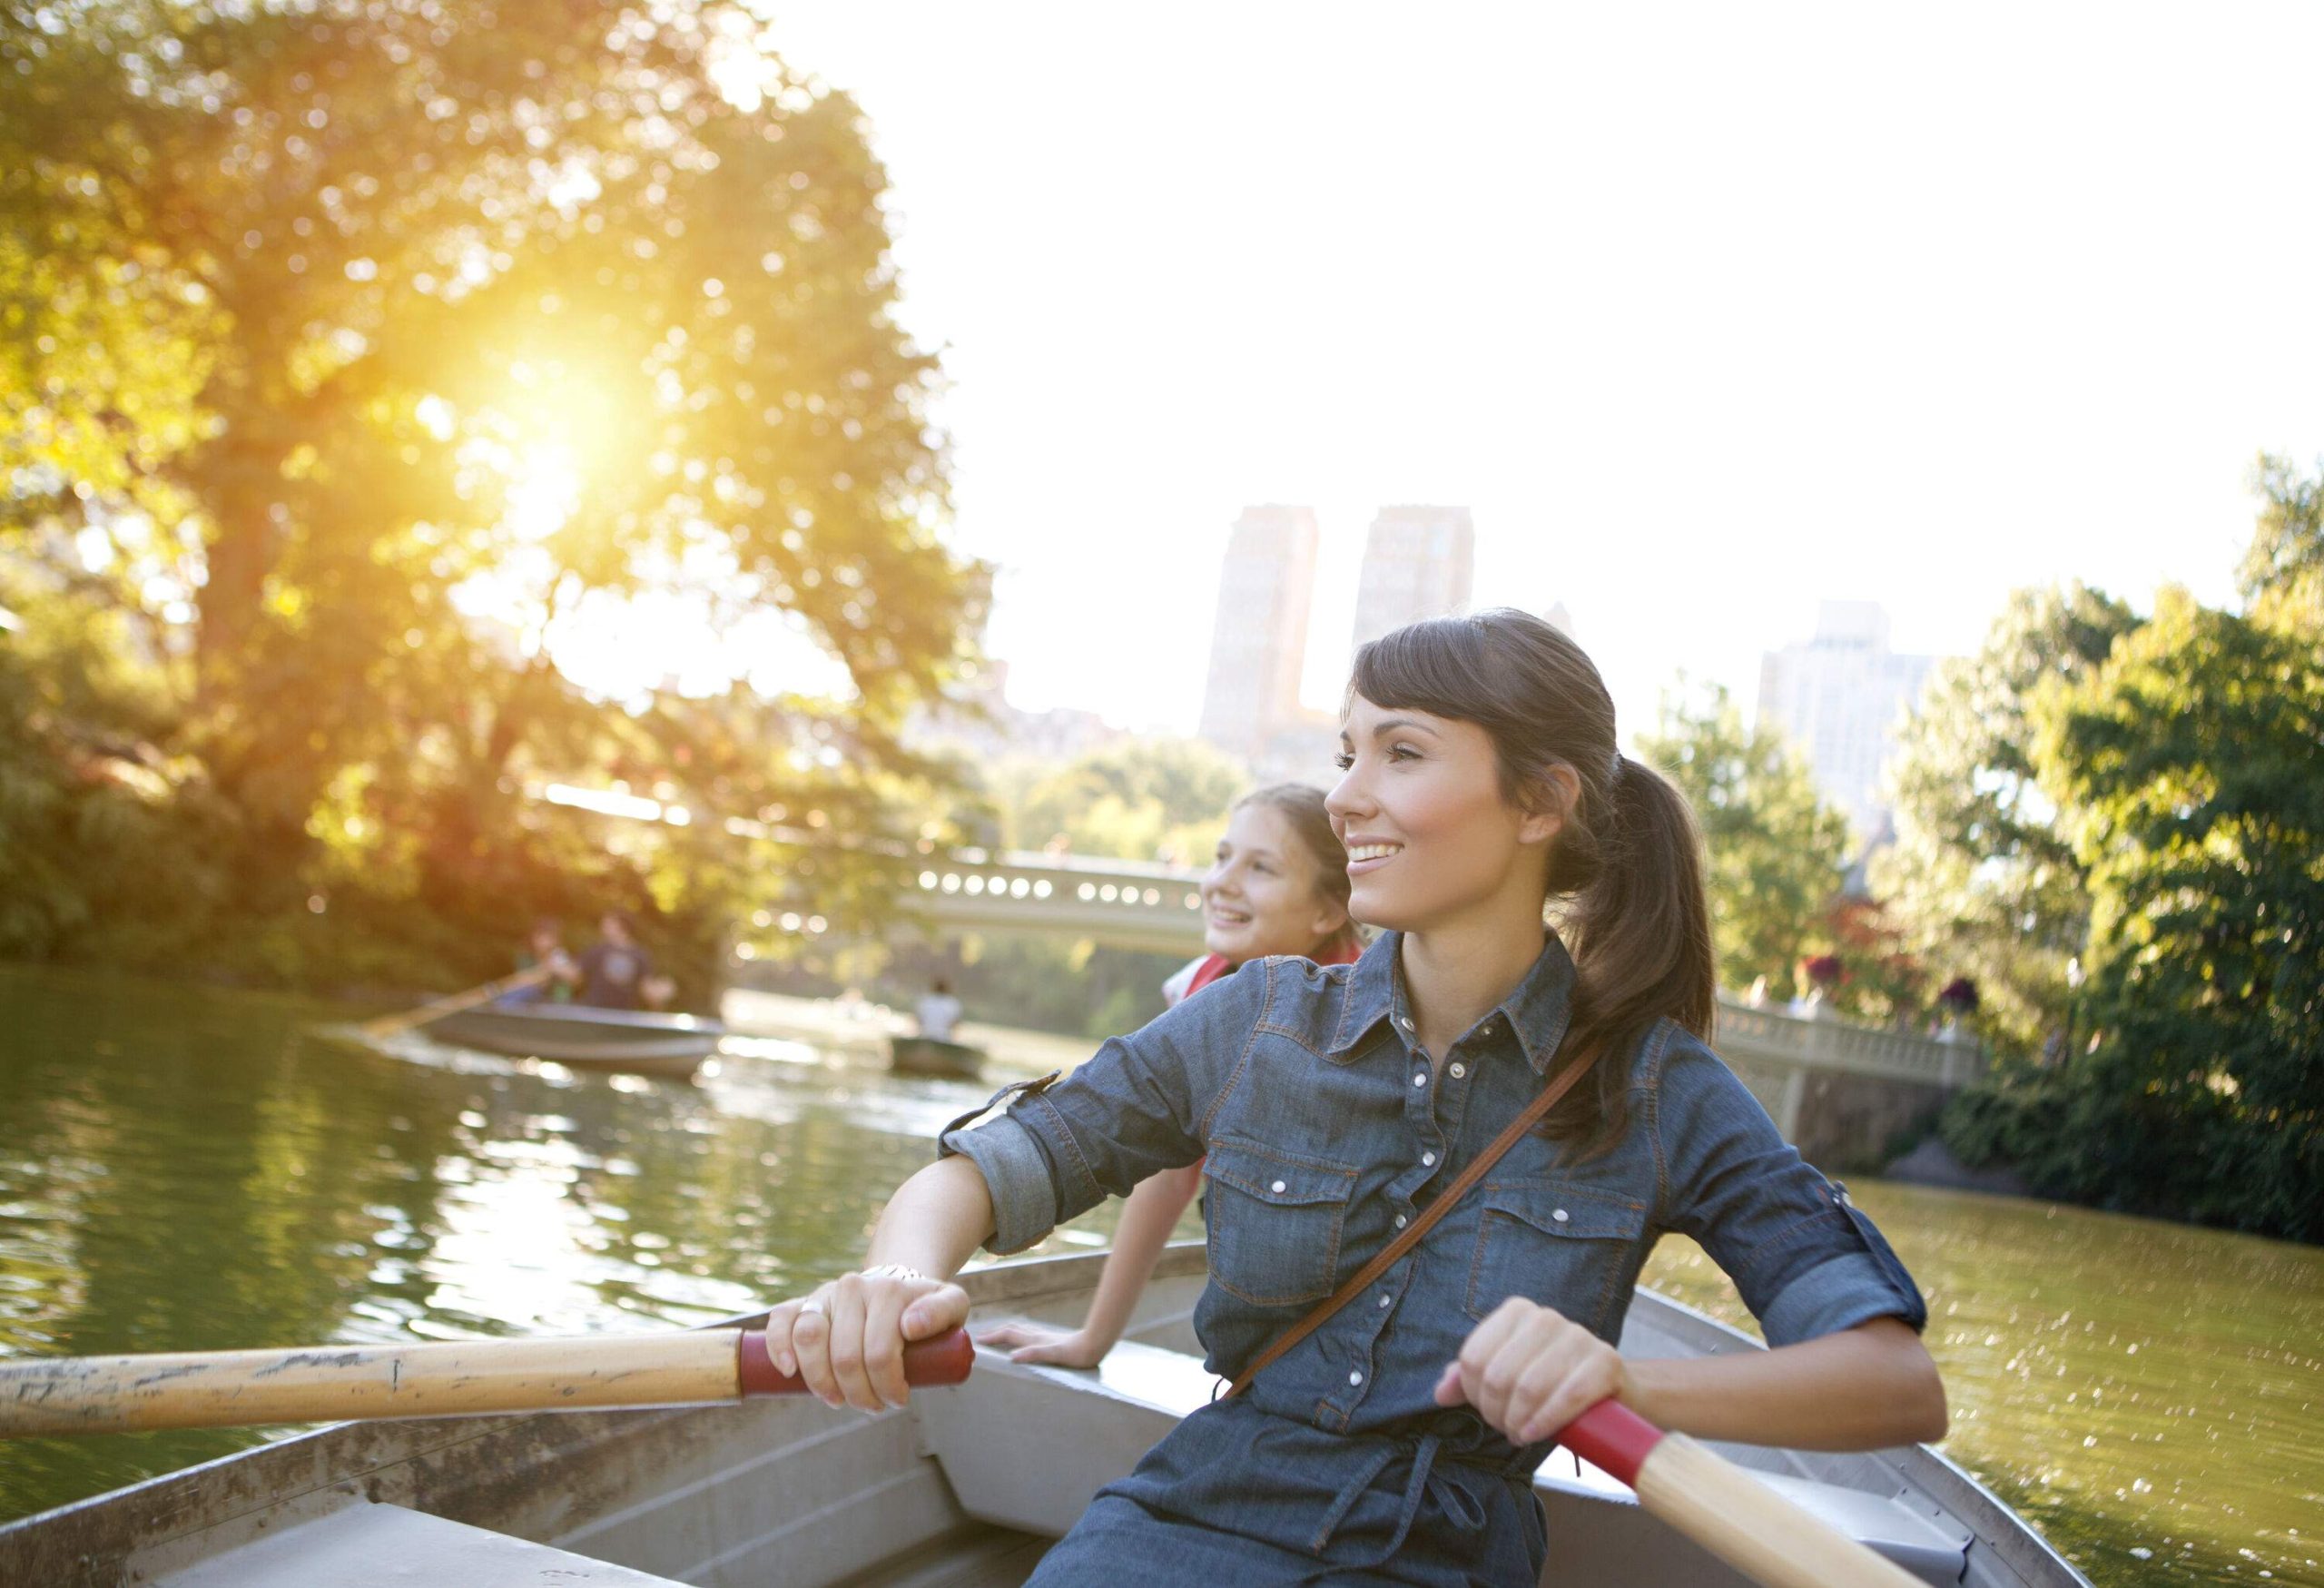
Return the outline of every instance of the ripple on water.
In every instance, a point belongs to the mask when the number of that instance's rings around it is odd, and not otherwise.
[[[2263,1570],[2272,1582],[2319,1583],[2316,1539],[2324,1508],[2324,1444],[2313,1433],[2324,1413],[2324,1250],[2027,1200],[1851,1180],[1851,1193],[1879,1223],[1929,1297],[1928,1345],[1945,1376],[1954,1425],[1943,1449],[2041,1525],[2054,1544],[2101,1583],[2250,1583]],[[1732,1288],[1693,1243],[1669,1239],[1649,1267],[1646,1281],[1741,1327],[1750,1323]]]

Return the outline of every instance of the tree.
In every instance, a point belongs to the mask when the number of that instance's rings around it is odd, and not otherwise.
[[[230,907],[250,919],[303,913],[319,881],[378,898],[379,918],[519,915],[576,864],[605,888],[700,897],[668,871],[704,847],[671,836],[628,864],[543,835],[525,807],[528,786],[635,774],[705,812],[757,811],[801,790],[832,822],[875,827],[887,794],[931,774],[894,744],[905,710],[943,688],[974,647],[986,572],[945,548],[945,448],[928,419],[937,365],[897,328],[881,172],[852,104],[790,77],[743,7],[713,1],[616,9],[516,0],[484,12],[408,3],[340,8],[90,2],[71,10],[0,15],[0,325],[9,331],[0,362],[0,521],[21,564],[102,584],[175,698],[162,749],[195,757],[245,834]],[[803,686],[777,696],[775,733],[737,745],[714,705],[669,698],[615,709],[576,689],[557,666],[556,635],[596,603],[664,597],[721,629],[779,612],[842,676],[836,697]],[[723,742],[714,776],[679,756]]]
[[[2239,586],[2248,611],[2260,621],[2306,626],[2311,636],[2324,633],[2324,478],[2303,477],[2289,460],[2268,454],[2260,459],[2253,484],[2263,503],[2258,528],[2239,568]],[[2319,476],[2324,476],[2324,461],[2319,461]]]
[[[2120,642],[2103,667],[2043,686],[2032,706],[2034,762],[2091,889],[2089,1046],[2064,1055],[2060,1068],[2007,1074],[1948,1126],[1976,1150],[2004,1152],[2049,1193],[2312,1240],[2324,1239],[2324,656],[2312,637],[2200,606],[2183,591],[2168,590],[2152,621]]]
[[[1247,776],[1233,761],[1197,740],[1155,740],[1121,744],[1091,753],[1059,769],[1039,775],[1014,796],[1006,825],[1010,842],[1019,848],[1040,848],[1061,840],[1072,853],[1111,858],[1164,861],[1197,867],[1207,864],[1230,804],[1247,784]]]
[[[2059,828],[2053,798],[2039,786],[2030,755],[2029,701],[2045,678],[2078,679],[2103,663],[2114,643],[2136,623],[2128,607],[2099,592],[2075,586],[2014,593],[1976,656],[1938,664],[1900,740],[1888,776],[1896,841],[1874,857],[1870,882],[1910,951],[1940,979],[1965,974],[1980,990],[1982,1023],[2020,1049],[2034,1048],[2064,1014],[2066,962],[2083,950],[2087,919],[2087,878],[2068,836]]]
[[[1822,932],[1827,908],[1841,886],[1849,841],[1846,815],[1821,804],[1805,764],[1772,727],[1747,728],[1726,690],[1717,685],[1690,691],[1683,685],[1664,695],[1656,731],[1640,738],[1641,755],[1670,775],[1692,804],[1706,834],[1715,951],[1722,985],[1740,991],[1761,976],[1785,985],[1801,952]]]

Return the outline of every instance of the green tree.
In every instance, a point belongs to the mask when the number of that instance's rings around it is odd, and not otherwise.
[[[2021,1070],[1974,1099],[1950,1129],[1977,1149],[2004,1151],[2050,1193],[2312,1240],[2324,1239],[2324,656],[2312,636],[2201,607],[2183,591],[2168,590],[2149,623],[2120,642],[2102,668],[2043,686],[2031,710],[2034,762],[2089,883],[2091,982],[2083,999],[2093,1040],[2053,1070]]]
[[[1691,690],[1683,685],[1663,696],[1656,730],[1640,740],[1640,754],[1672,777],[1694,806],[1707,839],[1715,951],[1722,985],[1739,991],[1764,974],[1775,986],[1787,985],[1797,956],[1825,932],[1826,910],[1841,886],[1849,840],[1845,814],[1820,804],[1807,766],[1771,727],[1747,728],[1727,691],[1717,685]]]
[[[1896,841],[1873,857],[1870,882],[1907,948],[1939,981],[1965,974],[1980,990],[1982,1022],[2006,1043],[2030,1050],[2064,1015],[2066,962],[2084,946],[2088,903],[2086,871],[2059,824],[2053,797],[2040,787],[2031,758],[2030,699],[2045,678],[2077,679],[2104,663],[2113,644],[2136,623],[2128,607],[2099,592],[2077,586],[2014,593],[1976,656],[1938,664],[1901,738],[1888,776]]]
[[[1194,740],[1138,740],[1092,752],[1062,768],[1038,774],[1012,795],[1005,822],[1010,843],[1019,848],[1040,848],[1060,840],[1073,853],[1099,857],[1167,862],[1197,867],[1206,864],[1231,804],[1247,784],[1247,776],[1234,762],[1207,745]]]
[[[2319,462],[2319,477],[2303,476],[2288,459],[2265,454],[2260,459],[2253,483],[2262,504],[2258,528],[2238,571],[2240,589],[2249,612],[2260,621],[2306,626],[2311,636],[2324,633],[2324,459]]]

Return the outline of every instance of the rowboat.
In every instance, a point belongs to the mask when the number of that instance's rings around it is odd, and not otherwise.
[[[689,1014],[668,1014],[552,1004],[522,1006],[489,1005],[462,1009],[427,1021],[422,1028],[433,1040],[507,1056],[551,1060],[574,1067],[625,1070],[678,1079],[689,1077],[725,1034],[725,1027],[714,1019]]]
[[[970,1080],[978,1078],[986,1056],[981,1050],[955,1042],[921,1036],[896,1035],[891,1038],[891,1069],[899,1073]]]
[[[1126,1472],[1173,1424],[1212,1395],[1189,1321],[1206,1274],[1202,1247],[1190,1243],[1167,1251],[1121,1344],[1095,1372],[1022,1366],[987,1351],[961,1386],[916,1391],[909,1407],[869,1418],[795,1396],[691,1410],[556,1414],[334,1425],[0,1527],[0,1583],[197,1588],[355,1588],[431,1581],[470,1588],[671,1588],[806,1587],[1004,1588],[1020,1583],[1101,1484]],[[1929,1583],[1983,1588],[2089,1588],[2031,1527],[1957,1466],[1923,1447],[1843,1455],[1718,1445],[1763,1482]],[[1613,1480],[1561,1451],[1536,1476],[1552,1544],[1543,1588],[1739,1588],[1743,1579],[1649,1515]],[[964,1275],[980,1328],[1012,1317],[1057,1324],[1082,1318],[1105,1256],[1096,1253],[999,1265]],[[1759,1350],[1757,1341],[1644,1289],[1632,1307],[1621,1347],[1645,1356]]]

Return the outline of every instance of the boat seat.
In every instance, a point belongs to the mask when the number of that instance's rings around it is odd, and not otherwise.
[[[682,1588],[671,1580],[393,1504],[359,1502],[316,1520],[286,1529],[159,1579],[155,1588]]]
[[[925,1440],[967,1512],[979,1519],[1054,1537],[1071,1525],[1098,1487],[1124,1473],[1180,1418],[1209,1402],[1219,1381],[1191,1356],[1124,1339],[1093,1372],[1011,1363],[1005,1354],[981,1349],[970,1380],[946,1396],[914,1402]],[[1741,1580],[1640,1509],[1628,1486],[1569,1454],[1557,1453],[1537,1472],[1534,1489],[1550,1513],[1552,1536],[1572,1543],[1584,1534],[1607,1555],[1602,1574],[1561,1547],[1557,1582],[1688,1581],[1708,1588]],[[1751,1471],[1753,1477],[1932,1585],[1959,1583],[1972,1535],[1965,1527],[1901,1494],[1891,1496],[1798,1476]],[[1672,1553],[1667,1573],[1631,1578],[1644,1554]],[[1040,1430],[1041,1437],[1019,1440],[1006,1436],[1016,1430]]]

